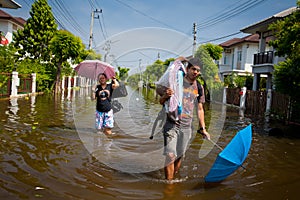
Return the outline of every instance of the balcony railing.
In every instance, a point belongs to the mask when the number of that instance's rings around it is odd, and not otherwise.
[[[263,52],[255,54],[254,55],[254,65],[263,64],[273,64],[273,51],[266,51],[268,52]]]

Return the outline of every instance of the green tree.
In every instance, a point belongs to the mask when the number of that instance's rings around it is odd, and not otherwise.
[[[12,72],[14,70],[15,66],[15,61],[14,63],[15,58],[14,55],[16,51],[14,47],[11,45],[7,45],[9,46],[0,46],[0,71],[3,72]]]
[[[125,81],[128,76],[128,71],[129,73],[130,68],[126,68],[118,67],[118,73],[119,71],[118,75],[119,77],[118,78],[123,81]]]
[[[237,87],[241,88],[245,86],[248,88],[251,88],[253,81],[253,77],[249,74],[248,74],[245,76],[240,76],[236,73],[238,72],[232,72],[230,75],[226,76],[225,80],[224,81],[224,85],[228,86],[229,88],[233,88]],[[260,82],[263,83],[263,81]]]
[[[129,76],[127,80],[128,83],[133,86],[137,86],[138,84],[139,79],[140,81],[140,75],[138,74],[134,74],[130,76]]]
[[[23,30],[19,29],[14,35],[14,40],[13,45],[18,49],[18,54],[22,57],[26,56],[43,61],[48,61],[51,59],[51,55],[49,47],[49,44],[54,35],[57,30],[57,25],[56,23],[50,7],[47,0],[36,0],[32,5],[30,12],[30,17],[25,25]]]
[[[214,62],[208,51],[203,44],[201,47],[200,45],[195,53],[194,57],[199,58],[202,63],[201,72],[201,74],[198,79],[200,83],[205,86],[204,87],[207,101],[208,100],[214,100],[221,101],[222,89],[223,84],[220,79],[218,73],[218,67]]]
[[[206,49],[210,56],[213,60],[219,60],[222,56],[223,48],[221,46],[212,44],[211,43],[207,43],[207,44],[202,45],[204,49]]]
[[[145,73],[145,77],[147,77],[149,83],[153,83],[159,80],[160,78],[164,73],[168,67],[171,62],[175,60],[174,58],[171,58],[164,61],[158,60],[157,60],[151,65],[147,66]]]
[[[52,62],[56,68],[57,69],[56,73],[55,88],[55,93],[60,92],[61,84],[61,78],[63,67],[70,67],[68,60],[73,61],[79,58],[83,54],[85,53],[84,46],[80,38],[75,36],[69,32],[65,30],[59,30],[50,42],[50,51],[51,49],[53,55]]]
[[[102,55],[100,54],[98,54],[92,49],[88,50],[85,52],[87,53],[82,55],[84,60],[100,60],[102,59]]]
[[[27,74],[36,73],[37,89],[37,91],[46,91],[50,92],[51,87],[53,84],[54,79],[55,81],[55,68],[54,68],[52,63],[48,62],[40,62],[40,61],[28,58],[26,58],[17,62],[17,70],[19,74]]]
[[[290,15],[282,20],[278,20],[269,26],[269,29],[274,32],[275,40],[270,41],[270,45],[274,47],[277,51],[277,55],[281,56],[285,56],[287,59],[283,62],[281,62],[277,65],[275,65],[274,78],[276,90],[289,95],[294,99],[300,99],[299,87],[300,85],[300,31],[300,9],[299,11],[300,4],[299,0],[297,2],[298,9]]]
[[[211,90],[218,90],[222,87],[222,83],[219,77],[218,72],[218,68],[217,64],[214,63],[213,58],[212,58],[207,50],[204,45],[200,45],[195,53],[195,57],[200,59],[202,63],[201,72],[201,76],[205,81],[207,85],[207,87]]]

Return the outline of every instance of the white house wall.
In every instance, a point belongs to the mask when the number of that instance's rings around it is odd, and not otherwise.
[[[232,73],[232,72],[236,72],[240,74],[240,75],[248,73],[252,73],[252,67],[254,58],[254,54],[258,53],[258,43],[249,43],[245,42],[245,43],[233,46],[231,48],[227,48],[231,50],[231,53],[227,53],[223,52],[222,57],[222,59],[220,59],[219,66],[219,70],[222,80],[224,77],[224,75],[228,75]],[[237,69],[238,57],[238,51],[241,50],[242,52],[242,56],[240,69]],[[227,56],[227,62],[225,65],[224,60],[224,56]]]
[[[254,54],[258,53],[258,44],[256,43],[249,43],[245,45],[246,49],[246,52],[245,50],[246,57],[245,68],[244,68],[246,72],[248,72],[252,73],[252,67],[254,60]]]
[[[17,30],[13,28],[16,27],[18,29],[22,29],[24,28],[11,21],[6,21],[0,20],[0,29],[4,34],[6,38],[7,40],[8,38],[9,44],[12,40],[13,36],[13,32],[17,31]]]
[[[10,27],[7,21],[4,21],[0,20],[0,30],[3,32],[4,36],[10,41],[8,42],[12,41],[8,38],[9,34],[8,34],[10,30],[9,29]]]

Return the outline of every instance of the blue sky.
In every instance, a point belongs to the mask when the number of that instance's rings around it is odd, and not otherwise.
[[[219,38],[239,32],[242,28],[269,17],[279,12],[294,6],[296,6],[296,0],[61,0],[47,0],[54,14],[62,26],[74,34],[80,37],[85,44],[88,45],[92,11],[98,10],[102,9],[102,13],[95,13],[95,16],[100,18],[94,19],[92,48],[106,57],[106,61],[109,62],[130,67],[136,67],[141,61],[142,67],[150,64],[157,59],[159,55],[162,60],[169,57],[176,57],[178,54],[186,56],[192,54],[192,46],[193,38],[192,33],[193,27],[193,23],[197,23],[197,45],[209,42],[216,44],[221,43],[234,37],[242,37],[246,34],[238,34],[218,40]],[[34,0],[14,0],[23,7],[16,10],[2,9],[14,16],[22,17],[25,19],[30,18],[29,11]]]

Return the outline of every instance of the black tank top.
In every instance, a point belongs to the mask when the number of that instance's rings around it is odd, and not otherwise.
[[[95,94],[97,101],[96,107],[97,111],[102,112],[106,112],[110,111],[112,107],[111,104],[111,97],[113,92],[112,85],[113,84],[107,84],[105,88],[103,89],[101,85],[97,85],[96,89]],[[106,90],[108,91],[103,91]]]

